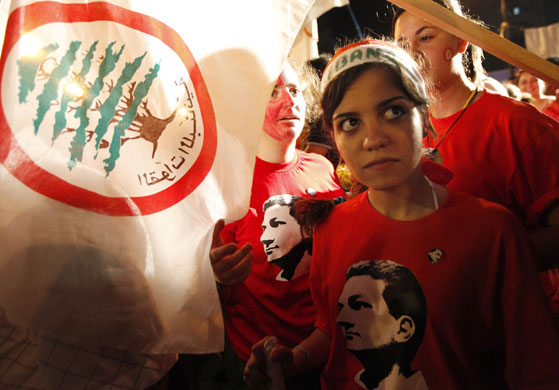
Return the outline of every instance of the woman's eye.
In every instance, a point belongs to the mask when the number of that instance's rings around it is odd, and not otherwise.
[[[422,43],[429,41],[429,40],[433,38],[432,37],[431,35],[424,35],[419,38],[419,41]]]
[[[296,88],[292,88],[291,90],[290,88],[290,92],[293,97],[294,97],[298,96],[301,92],[300,90]]]
[[[391,106],[385,110],[384,115],[386,119],[391,120],[399,118],[404,115],[405,111],[402,107],[398,106]]]
[[[279,97],[280,93],[280,92],[279,88],[274,88],[273,92],[272,90],[271,98],[275,98]]]
[[[357,126],[358,124],[358,120],[354,118],[347,118],[349,119],[344,119],[339,125],[340,130],[347,132],[353,131]]]

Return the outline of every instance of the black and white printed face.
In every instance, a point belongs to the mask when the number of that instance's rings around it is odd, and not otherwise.
[[[339,298],[337,322],[342,328],[347,341],[347,347],[351,350],[377,349],[394,341],[393,335],[397,332],[398,322],[390,313],[382,294],[385,287],[385,281],[374,279],[368,275],[353,276],[347,281]]]
[[[288,205],[274,205],[266,209],[262,225],[263,233],[260,239],[262,243],[269,262],[277,259],[287,254],[291,249],[302,241],[303,237],[300,230],[300,226],[294,217],[289,214],[290,208]]]

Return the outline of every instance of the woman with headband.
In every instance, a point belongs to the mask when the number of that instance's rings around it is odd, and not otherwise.
[[[434,159],[453,172],[454,176],[448,187],[504,205],[516,215],[530,232],[536,246],[536,254],[541,272],[540,277],[550,305],[559,324],[559,224],[559,124],[530,105],[489,91],[482,86],[484,74],[481,49],[451,34],[405,10],[399,9],[393,17],[393,30],[394,38],[400,46],[408,48],[414,55],[419,57],[424,65],[422,71],[433,87],[431,93],[430,118],[436,132],[424,139],[424,146],[430,150]],[[433,0],[461,16],[466,17],[458,0]]]
[[[449,189],[428,179],[422,165],[422,139],[430,130],[427,93],[423,80],[412,58],[397,46],[382,41],[368,40],[341,48],[325,70],[321,86],[325,128],[332,132],[338,149],[354,178],[366,187],[365,191],[334,207],[333,203],[306,201],[297,203],[299,223],[313,231],[313,259],[310,278],[312,295],[318,312],[314,332],[292,350],[278,344],[271,352],[271,359],[281,362],[286,377],[326,362],[322,377],[322,389],[498,389],[559,389],[559,339],[537,277],[537,267],[527,233],[514,215],[502,206]],[[255,345],[245,370],[245,381],[253,388],[265,388],[271,384],[266,372],[263,348],[266,338]]]

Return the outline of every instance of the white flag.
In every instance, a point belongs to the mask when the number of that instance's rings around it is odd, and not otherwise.
[[[6,27],[0,66],[0,310],[11,324],[55,337],[60,335],[85,343],[151,353],[183,352],[204,353],[220,351],[223,346],[223,327],[219,303],[208,255],[213,225],[218,218],[233,220],[243,216],[248,207],[256,149],[267,100],[291,45],[313,0],[169,1],[58,2],[2,0],[2,8],[9,11],[0,24]]]

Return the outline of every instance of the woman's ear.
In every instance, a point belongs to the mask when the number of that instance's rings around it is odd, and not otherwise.
[[[468,46],[469,42],[462,39],[458,38],[458,42],[457,51],[460,53],[464,53],[466,50]]]

